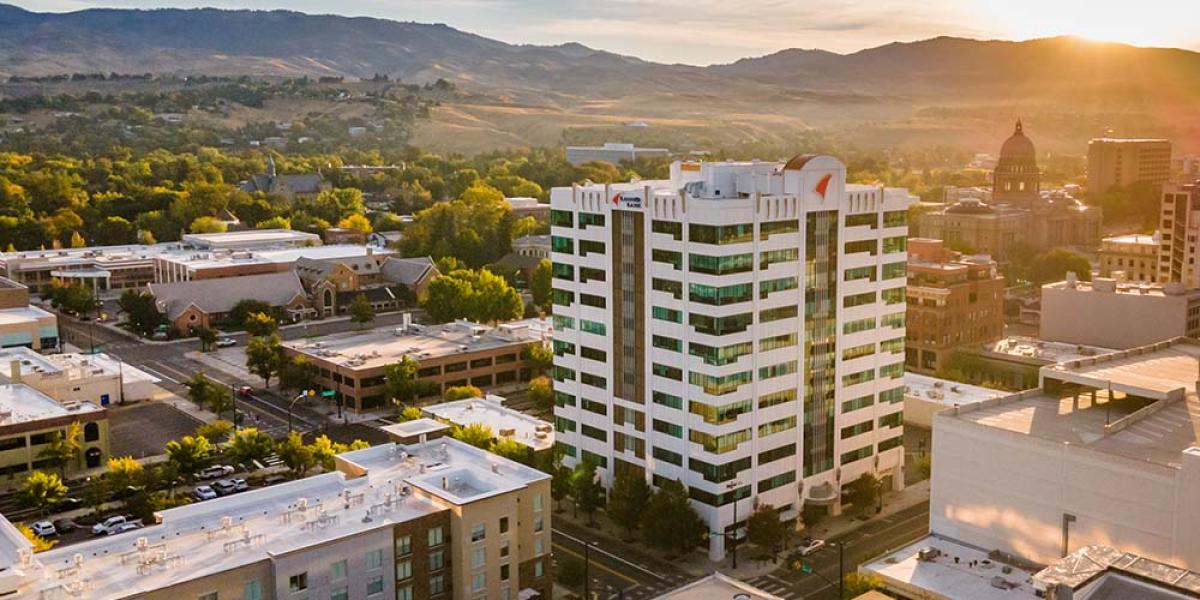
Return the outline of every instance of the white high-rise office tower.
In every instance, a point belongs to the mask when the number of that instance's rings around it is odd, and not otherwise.
[[[552,240],[557,439],[570,465],[590,458],[600,465],[606,485],[624,468],[643,474],[653,486],[668,479],[682,481],[712,531],[734,532],[735,509],[740,528],[759,503],[779,508],[781,519],[796,520],[804,509],[840,512],[842,488],[865,473],[877,474],[888,486],[903,486],[902,414],[908,193],[904,190],[845,184],[845,165],[829,156],[799,156],[786,163],[674,163],[670,180],[557,188],[552,191]],[[724,536],[711,536],[710,558],[724,557]]]

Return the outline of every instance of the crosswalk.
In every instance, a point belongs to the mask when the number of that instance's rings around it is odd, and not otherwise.
[[[757,588],[776,596],[790,600],[802,600],[804,596],[795,590],[795,586],[779,578],[772,574],[767,574],[748,579],[747,583]]]

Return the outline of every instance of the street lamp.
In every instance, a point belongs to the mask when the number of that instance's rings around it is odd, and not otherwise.
[[[835,544],[830,544],[825,547],[836,545],[838,549],[838,581],[836,585],[816,569],[809,565],[805,565],[801,562],[801,572],[816,575],[832,588],[837,588],[839,598],[844,598],[844,542],[839,542]]]
[[[731,540],[732,568],[737,569],[737,537],[738,519],[737,515],[738,499],[736,488],[740,485],[739,481],[735,480],[727,483],[725,488],[733,494],[733,531],[724,535],[727,537],[732,536]]]
[[[315,396],[315,390],[308,390],[307,392],[303,391],[298,394],[288,405],[288,429],[289,435],[293,430],[293,408],[295,403],[308,396]]]

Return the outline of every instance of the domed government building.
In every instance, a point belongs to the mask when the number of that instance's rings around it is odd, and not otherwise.
[[[1042,190],[1035,144],[1025,133],[1023,123],[1018,120],[1011,136],[1003,143],[997,164],[993,172],[992,189],[968,196],[953,198],[940,208],[923,214],[919,220],[919,236],[968,246],[981,253],[1002,261],[1016,248],[1024,245],[1036,250],[1062,246],[1093,250],[1099,244],[1102,214],[1100,208],[1085,205],[1063,190]]]

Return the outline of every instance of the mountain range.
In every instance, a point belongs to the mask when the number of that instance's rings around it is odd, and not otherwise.
[[[986,118],[992,110],[1007,123],[1014,112],[1048,111],[1074,128],[1146,127],[1200,140],[1195,107],[1200,98],[1200,53],[1176,49],[1143,48],[1062,37],[1019,42],[985,41],[944,37],[909,43],[894,43],[849,54],[793,49],[709,67],[661,64],[570,43],[556,46],[513,45],[441,25],[277,11],[194,9],[121,10],[95,9],[66,13],[39,13],[0,3],[0,75],[39,75],[80,72],[371,76],[378,73],[417,84],[445,77],[465,89],[506,102],[576,115],[564,128],[587,124],[589,114],[663,120],[682,119],[681,127],[743,114],[779,115],[801,128],[853,123],[938,118]]]

